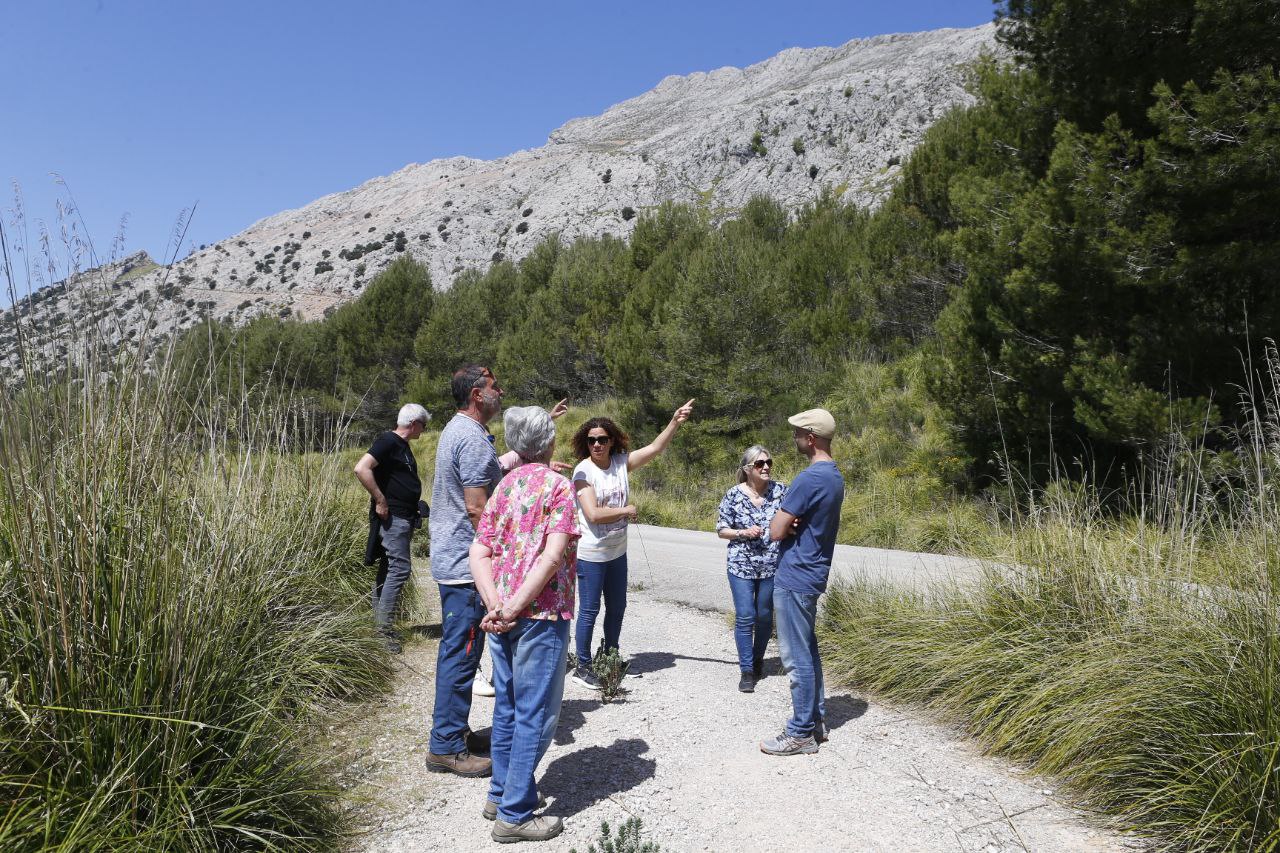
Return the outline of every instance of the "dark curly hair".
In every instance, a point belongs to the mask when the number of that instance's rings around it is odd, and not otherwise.
[[[576,459],[580,461],[590,456],[587,444],[587,436],[591,429],[604,429],[612,440],[610,454],[629,451],[629,436],[610,419],[605,417],[595,417],[589,419],[580,426],[572,438],[572,446]]]

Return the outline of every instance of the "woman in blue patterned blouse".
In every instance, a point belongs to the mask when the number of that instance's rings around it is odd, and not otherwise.
[[[719,537],[729,541],[727,558],[729,582],[735,609],[735,637],[741,673],[738,690],[753,693],[755,682],[763,676],[763,658],[773,627],[773,580],[777,565],[779,543],[770,540],[768,534],[769,524],[786,492],[785,484],[772,480],[772,455],[763,446],[753,445],[743,452],[737,474],[737,484],[729,490],[721,502],[718,513],[717,530]]]

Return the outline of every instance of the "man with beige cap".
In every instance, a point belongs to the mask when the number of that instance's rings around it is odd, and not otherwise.
[[[819,743],[826,740],[824,683],[816,635],[818,600],[827,587],[844,494],[844,481],[830,453],[836,422],[825,409],[810,409],[789,418],[797,450],[809,460],[809,466],[795,478],[770,524],[770,537],[781,544],[774,584],[774,609],[782,661],[789,675],[793,714],[780,735],[761,741],[760,748],[764,753],[784,756],[818,752]]]

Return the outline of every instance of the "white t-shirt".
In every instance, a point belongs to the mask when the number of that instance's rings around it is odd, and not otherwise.
[[[595,562],[609,561],[625,554],[627,542],[627,522],[626,518],[605,524],[595,524],[588,522],[581,508],[582,493],[577,491],[577,483],[582,482],[593,487],[597,507],[622,508],[629,503],[629,486],[627,462],[628,453],[616,453],[611,456],[609,468],[603,470],[589,458],[578,463],[573,472],[572,480],[575,485],[575,495],[578,502],[578,520],[581,537],[578,542],[577,557]]]

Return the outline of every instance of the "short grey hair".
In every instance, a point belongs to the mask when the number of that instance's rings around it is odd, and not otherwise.
[[[747,478],[746,470],[755,460],[762,453],[772,456],[768,449],[761,445],[756,444],[747,448],[742,454],[737,471],[737,482],[742,483],[746,482]]]
[[[430,415],[426,409],[419,404],[414,403],[410,403],[403,406],[399,411],[396,422],[398,427],[406,427],[411,425],[416,422],[420,422],[425,426],[430,419]]]
[[[529,461],[548,462],[556,436],[554,423],[547,411],[537,405],[527,407],[514,407],[507,409],[504,415],[505,443],[523,459]]]

